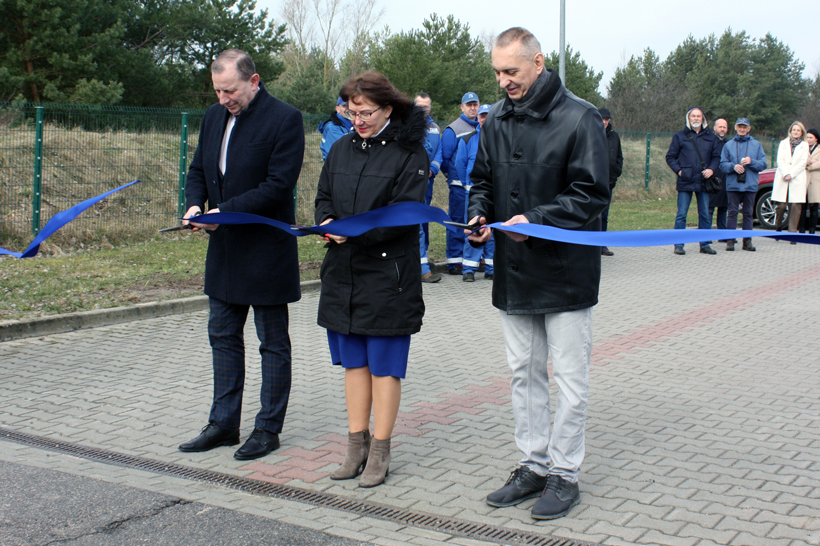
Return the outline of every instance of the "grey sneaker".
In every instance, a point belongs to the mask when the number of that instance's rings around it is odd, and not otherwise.
[[[546,477],[540,476],[526,467],[519,467],[512,472],[505,485],[505,486],[490,494],[486,500],[487,504],[494,507],[507,507],[516,505],[528,499],[538,497],[541,492],[544,488],[546,483]]]
[[[533,518],[537,520],[547,520],[559,518],[567,514],[572,506],[578,503],[580,499],[580,495],[578,483],[573,483],[568,481],[557,475],[551,474],[546,477],[546,485],[543,494],[534,505],[531,513]]]

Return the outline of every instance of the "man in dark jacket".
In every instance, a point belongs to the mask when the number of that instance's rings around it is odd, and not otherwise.
[[[610,197],[609,202],[601,216],[602,224],[601,231],[607,231],[608,223],[608,217],[610,208],[612,193],[619,177],[622,173],[623,167],[623,157],[620,139],[618,133],[614,131],[611,120],[611,114],[607,108],[600,108],[599,112],[602,117],[607,139],[609,154],[609,185]],[[605,256],[613,256],[614,254],[607,246],[601,247],[601,254]]]
[[[592,337],[592,307],[597,303],[601,268],[601,247],[553,242],[504,231],[496,237],[493,305],[499,309],[512,378],[511,386],[515,425],[515,441],[524,456],[505,486],[487,496],[487,504],[498,507],[511,506],[540,495],[531,512],[535,519],[551,519],[564,516],[579,499],[578,477],[584,456],[584,434]],[[540,44],[530,32],[516,26],[497,36],[491,58],[496,78],[508,96],[491,108],[483,127],[473,171],[468,215],[470,223],[504,221],[505,225],[534,223],[575,230],[600,231],[600,215],[609,200],[607,144],[598,109],[567,91],[554,70],[546,70]],[[549,376],[547,363],[550,355],[559,390],[554,429],[550,432]],[[483,229],[468,237],[477,245],[490,239],[490,230]]]
[[[720,181],[720,189],[718,192],[709,194],[709,222],[711,227],[715,214],[715,209],[717,209],[716,222],[717,229],[727,229],[727,224],[728,202],[726,186],[726,175],[719,168],[715,171],[715,175]],[[721,118],[715,121],[713,130],[717,139],[718,150],[721,154],[724,146],[727,141],[726,136],[728,129],[728,124],[726,120]]]
[[[686,229],[686,219],[693,193],[697,197],[698,229],[711,229],[709,217],[709,195],[704,188],[704,179],[711,177],[718,170],[720,157],[716,135],[707,127],[707,121],[700,107],[691,107],[686,115],[686,127],[674,135],[666,157],[667,164],[677,176],[676,188],[678,192],[677,212],[674,229]],[[700,242],[700,253],[714,255],[716,253],[707,242]],[[685,255],[684,244],[675,244],[674,254]]]
[[[287,407],[291,383],[291,348],[288,333],[288,304],[300,298],[299,273],[296,240],[273,227],[261,225],[235,226],[208,225],[191,222],[197,229],[207,229],[210,235],[206,264],[204,292],[210,297],[209,336],[213,356],[214,396],[208,423],[199,436],[179,446],[180,451],[197,452],[238,443],[245,372],[243,332],[249,306],[253,306],[256,329],[260,342],[262,376],[261,405],[252,434],[234,456],[240,460],[256,459],[277,448]],[[204,210],[206,200],[210,212],[244,212],[265,216],[291,224],[295,223],[293,193],[301,168],[304,152],[304,130],[301,112],[269,95],[255,71],[254,63],[245,52],[227,49],[212,64],[212,81],[220,104],[211,106],[203,118],[198,145],[189,170],[186,188],[187,218],[191,218]]]

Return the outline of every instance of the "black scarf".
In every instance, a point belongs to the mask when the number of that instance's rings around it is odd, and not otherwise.
[[[544,68],[529,90],[526,95],[519,100],[511,99],[514,106],[514,110],[515,114],[524,113],[526,109],[530,106],[549,80],[550,76],[547,70]]]

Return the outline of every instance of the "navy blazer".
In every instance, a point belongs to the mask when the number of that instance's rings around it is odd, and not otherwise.
[[[230,114],[220,103],[210,107],[203,118],[198,145],[190,166],[186,186],[186,210],[192,206],[200,206],[204,212],[217,207],[221,211],[245,212],[265,216],[291,224],[295,223],[295,207],[294,192],[301,168],[304,154],[304,130],[301,111],[271,96],[260,82],[259,90],[246,109],[238,115],[228,144],[225,176],[219,172],[219,154],[225,128]],[[297,301],[300,297],[298,253],[295,238],[269,226],[257,225],[221,226],[211,233],[206,261],[205,294],[232,304],[275,305]]]

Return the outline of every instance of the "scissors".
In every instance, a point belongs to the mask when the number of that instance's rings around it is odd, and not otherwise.
[[[189,230],[195,227],[189,223],[190,224],[182,224],[175,226],[158,230],[160,232],[167,232],[185,230]],[[191,218],[198,216],[203,214],[200,212],[196,212]]]
[[[450,221],[444,221],[443,224],[451,225],[457,228],[466,229],[471,231],[475,231],[482,227],[486,227],[486,224],[474,223],[476,224],[469,224]]]

